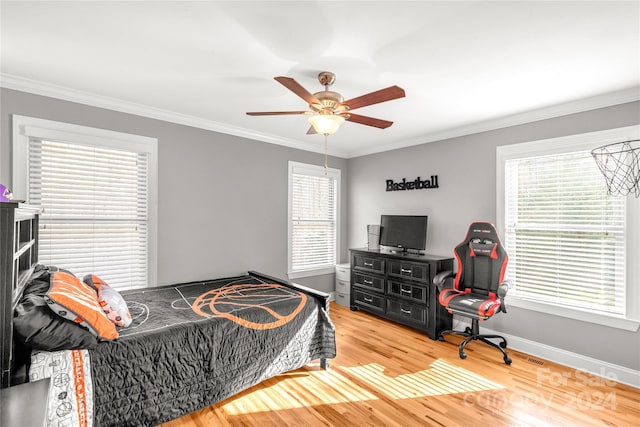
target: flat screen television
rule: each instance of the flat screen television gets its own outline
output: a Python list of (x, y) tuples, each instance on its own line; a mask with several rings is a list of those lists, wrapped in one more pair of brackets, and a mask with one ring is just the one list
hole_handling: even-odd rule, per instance
[(381, 215), (381, 220), (380, 245), (403, 251), (410, 250), (423, 251), (426, 249), (427, 229), (428, 216), (396, 215)]

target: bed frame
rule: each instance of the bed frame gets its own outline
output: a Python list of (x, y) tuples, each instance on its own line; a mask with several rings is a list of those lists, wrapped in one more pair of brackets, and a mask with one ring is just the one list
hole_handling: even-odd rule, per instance
[(0, 388), (5, 388), (15, 383), (16, 354), (21, 350), (15, 346), (13, 339), (13, 312), (19, 301), (38, 260), (38, 228), (40, 208), (16, 202), (0, 202), (0, 319), (2, 323), (0, 329), (0, 357), (1, 379)]
[[(0, 358), (2, 378), (1, 388), (25, 382), (27, 377), (26, 373), (20, 369), (24, 359), (29, 357), (13, 339), (13, 313), (21, 297), (38, 260), (38, 231), (40, 208), (17, 202), (0, 202), (0, 317), (2, 324), (0, 331), (1, 345)], [(330, 294), (250, 270), (248, 274), (271, 283), (278, 283), (302, 291), (318, 300), (328, 313), (329, 308)], [(329, 365), (328, 359), (320, 359), (320, 368), (327, 369)]]

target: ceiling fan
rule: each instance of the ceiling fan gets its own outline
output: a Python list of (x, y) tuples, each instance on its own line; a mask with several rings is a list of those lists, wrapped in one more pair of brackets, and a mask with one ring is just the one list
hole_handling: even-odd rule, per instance
[(311, 126), (307, 134), (317, 133), (327, 135), (335, 133), (344, 120), (383, 129), (393, 125), (392, 121), (375, 118), (352, 113), (355, 109), (395, 99), (404, 97), (405, 93), (403, 89), (395, 85), (354, 98), (345, 101), (340, 93), (328, 89), (335, 81), (335, 73), (325, 71), (318, 74), (318, 80), (325, 87), (324, 91), (317, 92), (312, 94), (291, 77), (280, 76), (273, 78), (308, 103), (310, 110), (261, 112), (247, 112), (246, 114), (251, 116), (270, 115), (312, 115), (309, 119)]

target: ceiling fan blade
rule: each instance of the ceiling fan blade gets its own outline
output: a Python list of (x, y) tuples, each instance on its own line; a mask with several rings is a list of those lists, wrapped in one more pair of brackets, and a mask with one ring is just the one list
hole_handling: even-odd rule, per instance
[(312, 112), (310, 111), (280, 111), (276, 112), (248, 112), (245, 114), (252, 116), (273, 115), (289, 115), (308, 114), (312, 114)]
[(345, 115), (346, 120), (352, 122), (383, 129), (390, 127), (393, 123), (392, 121), (389, 121), (361, 115), (350, 113), (348, 113), (349, 118)]
[(302, 86), (296, 81), (292, 78), (283, 76), (280, 76), (273, 78), (277, 81), (303, 99), (309, 104), (319, 104), (320, 102), (314, 95), (309, 92)]
[(345, 104), (352, 110), (366, 106), (391, 100), (399, 98), (405, 97), (405, 93), (403, 89), (395, 85), (386, 88), (345, 101), (341, 104)]
[(306, 134), (309, 135), (317, 134), (317, 132), (316, 132), (314, 127), (312, 126), (310, 126)]

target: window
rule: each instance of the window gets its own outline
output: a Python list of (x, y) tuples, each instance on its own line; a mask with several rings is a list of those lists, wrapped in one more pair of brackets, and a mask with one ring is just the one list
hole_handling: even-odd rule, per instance
[(632, 330), (637, 329), (637, 323), (624, 321), (638, 319), (637, 291), (631, 285), (637, 278), (636, 258), (638, 250), (638, 204), (631, 196), (608, 196), (605, 180), (589, 152), (598, 146), (627, 139), (637, 128), (634, 127), (500, 147), (497, 148), (498, 182), (498, 226), (510, 258), (506, 277), (515, 283), (508, 297), (511, 304), (545, 312)]
[(330, 273), (334, 272), (336, 262), (338, 258), (337, 246), (339, 225), (338, 221), (339, 215), (338, 206), (340, 182), (340, 170), (293, 162), (289, 162), (289, 189), (288, 266), (289, 278), (293, 278)]
[(80, 278), (89, 273), (98, 275), (113, 287), (141, 287), (155, 282), (155, 198), (157, 139), (20, 116), (14, 116), (14, 195), (42, 208), (40, 224), (39, 263), (66, 268)]

